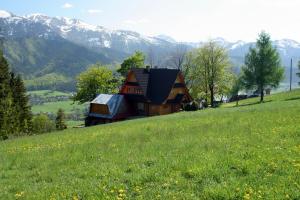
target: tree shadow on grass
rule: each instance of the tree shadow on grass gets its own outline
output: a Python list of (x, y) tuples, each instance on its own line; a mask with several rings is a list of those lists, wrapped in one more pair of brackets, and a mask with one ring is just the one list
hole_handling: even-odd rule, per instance
[(291, 101), (296, 100), (300, 100), (300, 97), (292, 97), (294, 98), (285, 99), (285, 101)]
[(272, 102), (274, 100), (270, 100), (266, 101), (260, 102), (261, 101), (255, 102), (244, 104), (239, 105), (237, 106), (233, 106), (236, 107), (241, 107), (254, 105), (266, 103)]

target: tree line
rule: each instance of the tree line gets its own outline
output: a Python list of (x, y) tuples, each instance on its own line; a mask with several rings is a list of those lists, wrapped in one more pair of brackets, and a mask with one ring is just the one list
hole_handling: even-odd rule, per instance
[[(31, 112), (31, 107), (29, 104), (29, 99), (26, 93), (26, 89), (24, 85), (23, 81), (20, 75), (17, 75), (13, 72), (9, 70), (9, 65), (3, 54), (0, 49), (0, 140), (4, 140), (12, 137), (35, 134), (46, 132), (53, 129), (50, 121), (48, 117), (43, 115), (33, 116)], [(61, 130), (66, 128), (64, 120), (65, 116), (63, 110), (59, 109), (57, 114), (56, 121), (52, 124), (55, 124), (55, 130)]]
[[(238, 95), (241, 90), (248, 90), (257, 91), (260, 95), (260, 102), (263, 102), (266, 88), (277, 88), (283, 78), (284, 70), (281, 64), (279, 53), (272, 45), (270, 35), (262, 31), (259, 35), (255, 46), (250, 48), (245, 58), (244, 66), (242, 68), (240, 74), (234, 73), (228, 54), (227, 49), (213, 41), (208, 42), (199, 48), (188, 51), (184, 46), (179, 44), (175, 51), (169, 57), (171, 66), (181, 70), (185, 78), (186, 84), (190, 92), (194, 99), (202, 102), (205, 107), (209, 106), (213, 107), (217, 107), (217, 100), (222, 101), (225, 96), (231, 96)], [(148, 60), (148, 65), (152, 68), (155, 59), (153, 51), (147, 57), (141, 52), (137, 51), (131, 56), (124, 60), (116, 72), (112, 71), (106, 67), (100, 64), (92, 65), (88, 70), (77, 77), (77, 92), (72, 100), (82, 103), (92, 100), (97, 94), (104, 93), (111, 93), (116, 92), (127, 72), (132, 68), (142, 68), (146, 66), (146, 57)]]
[(1, 50), (0, 55), (0, 139), (7, 139), (11, 135), (22, 135), (30, 133), (32, 130), (32, 116), (29, 104), (28, 103), (28, 98), (26, 95), (26, 90), (23, 81), (19, 75), (15, 76), (15, 74), (9, 71), (9, 66)]

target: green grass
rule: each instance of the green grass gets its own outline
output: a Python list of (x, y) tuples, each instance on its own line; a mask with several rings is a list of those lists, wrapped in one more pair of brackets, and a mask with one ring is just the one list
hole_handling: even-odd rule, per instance
[[(285, 92), (277, 93), (272, 95), (268, 95), (264, 97), (264, 102), (267, 103), (279, 101), (283, 102), (284, 101), (300, 100), (300, 89), (295, 89), (297, 90), (293, 90), (290, 92)], [(249, 106), (251, 105), (260, 104), (260, 97), (256, 97), (258, 98), (251, 98), (240, 101), (239, 102), (239, 106)], [(236, 106), (236, 102), (232, 102), (232, 103), (223, 104), (222, 107), (234, 107)], [(272, 103), (271, 105), (273, 105)]]
[(74, 105), (72, 100), (68, 101), (63, 101), (51, 102), (45, 103), (41, 105), (36, 105), (32, 106), (32, 112), (35, 113), (52, 113), (56, 114), (57, 110), (60, 108), (62, 108), (65, 112), (66, 113), (70, 113), (77, 109), (84, 110), (85, 106), (86, 105), (77, 104), (76, 102)]
[(222, 108), (193, 112), (184, 112), (166, 116), (147, 118), (87, 128), (73, 129), (44, 135), (20, 138), (0, 143), (0, 199), (161, 199), (300, 199), (300, 89), (291, 93), (279, 94), (265, 98), (269, 103), (255, 104), (256, 98), (239, 103), (244, 106), (236, 107), (232, 103)]
[(66, 124), (68, 128), (70, 128), (80, 126), (84, 126), (84, 121), (75, 121), (69, 120), (65, 122), (67, 123)]

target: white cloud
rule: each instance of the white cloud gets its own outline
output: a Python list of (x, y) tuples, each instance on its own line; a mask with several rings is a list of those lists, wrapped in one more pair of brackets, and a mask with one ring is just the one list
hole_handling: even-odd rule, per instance
[(67, 9), (74, 7), (73, 6), (73, 5), (69, 3), (64, 3), (66, 4), (62, 5), (62, 8)]
[(102, 10), (98, 9), (89, 9), (87, 12), (90, 14), (98, 14), (104, 12)]
[(130, 25), (132, 25), (145, 24), (150, 22), (151, 21), (145, 18), (141, 18), (143, 19), (133, 20), (125, 20), (124, 23)]

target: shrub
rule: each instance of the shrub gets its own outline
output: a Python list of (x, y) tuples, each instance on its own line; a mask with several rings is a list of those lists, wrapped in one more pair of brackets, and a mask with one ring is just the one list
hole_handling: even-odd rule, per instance
[(194, 102), (192, 102), (188, 104), (184, 105), (183, 109), (186, 111), (195, 111), (199, 109), (199, 107), (197, 103), (193, 101)]
[(33, 118), (33, 131), (35, 134), (39, 134), (53, 131), (57, 128), (56, 127), (54, 121), (53, 121), (45, 114), (39, 114)]

